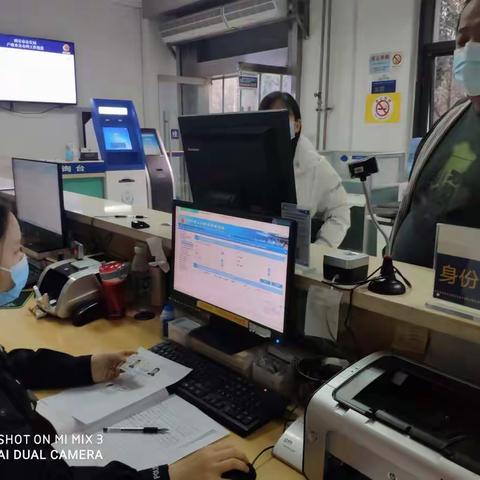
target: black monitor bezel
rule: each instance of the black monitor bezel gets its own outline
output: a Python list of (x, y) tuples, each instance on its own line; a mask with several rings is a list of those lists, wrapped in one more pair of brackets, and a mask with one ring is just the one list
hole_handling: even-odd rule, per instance
[(20, 161), (40, 163), (52, 165), (56, 165), (57, 169), (59, 192), (60, 217), (61, 221), (61, 228), (62, 232), (60, 235), (55, 232), (39, 227), (19, 218), (18, 213), (16, 191), (15, 192), (15, 204), (17, 215), (17, 219), (21, 227), (25, 225), (29, 228), (33, 228), (38, 229), (41, 233), (45, 232), (44, 236), (57, 237), (58, 239), (58, 246), (54, 249), (61, 249), (65, 247), (67, 242), (66, 213), (64, 203), (63, 178), (62, 165), (61, 163), (45, 160), (21, 158), (19, 157), (12, 157), (12, 168), (14, 184), (15, 189), (15, 166), (14, 168), (15, 161)]
[[(177, 207), (189, 208), (212, 213), (236, 217), (268, 223), (273, 223), (274, 220), (281, 220), (284, 224), (289, 226), (289, 246), (287, 258), (287, 266), (285, 303), (283, 323), (283, 332), (275, 330), (255, 322), (255, 320), (244, 317), (234, 312), (222, 308), (220, 309), (233, 316), (241, 318), (262, 328), (269, 329), (275, 336), (287, 337), (293, 331), (291, 323), (288, 320), (292, 312), (292, 307), (291, 302), (294, 283), (295, 265), (296, 231), (297, 226), (295, 222), (277, 217), (253, 214), (245, 212), (207, 206), (202, 206), (196, 203), (178, 200), (174, 200), (173, 204), (172, 219), (172, 246), (171, 269), (171, 299), (179, 304), (188, 306), (197, 310), (206, 311), (198, 306), (197, 302), (206, 300), (199, 299), (186, 294), (175, 289), (175, 267), (176, 223)], [(233, 321), (220, 315), (221, 318), (228, 323)]]
[[(232, 211), (246, 211), (251, 212), (255, 215), (275, 216), (279, 217), (281, 213), (281, 203), (288, 203), (297, 204), (297, 197), (294, 168), (294, 151), (291, 147), (288, 110), (283, 109), (279, 110), (269, 110), (249, 112), (229, 112), (209, 114), (181, 115), (178, 119), (183, 145), (185, 164), (189, 180), (193, 202), (210, 205), (196, 193), (195, 177), (190, 167), (196, 162), (191, 160), (191, 154), (197, 154), (195, 148), (190, 149), (190, 138), (199, 128), (210, 131), (217, 129), (228, 131), (236, 130), (240, 128), (250, 128), (267, 127), (272, 130), (277, 137), (282, 139), (284, 148), (279, 149), (278, 163), (276, 169), (279, 174), (275, 177), (277, 189), (282, 191), (283, 195), (276, 206), (268, 205), (266, 208), (262, 205), (249, 206), (251, 205), (228, 206), (215, 203), (211, 205), (215, 208), (226, 208)], [(252, 187), (249, 183), (244, 185), (245, 192)], [(271, 174), (268, 179), (271, 185), (275, 180)], [(203, 185), (205, 191), (211, 188), (207, 185)]]

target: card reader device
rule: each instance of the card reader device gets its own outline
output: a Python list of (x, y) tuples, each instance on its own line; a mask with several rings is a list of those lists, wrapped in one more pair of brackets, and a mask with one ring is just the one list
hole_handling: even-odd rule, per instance
[(335, 250), (324, 255), (323, 269), (324, 277), (326, 280), (345, 285), (352, 285), (356, 283), (364, 281), (368, 277), (369, 256), (362, 253), (340, 250)]

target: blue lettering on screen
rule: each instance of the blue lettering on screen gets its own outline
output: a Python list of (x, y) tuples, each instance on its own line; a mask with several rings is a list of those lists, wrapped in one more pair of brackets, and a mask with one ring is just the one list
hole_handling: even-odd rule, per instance
[(115, 151), (132, 151), (132, 145), (129, 133), (127, 128), (123, 127), (104, 127), (103, 130), (106, 150)]
[(201, 235), (210, 236), (220, 239), (257, 248), (284, 255), (288, 254), (288, 239), (279, 235), (245, 227), (240, 227), (219, 222), (199, 218), (186, 215), (182, 215), (178, 220), (178, 229), (187, 231)]
[(201, 242), (205, 244), (209, 244), (232, 249), (246, 253), (252, 254), (266, 258), (276, 261), (282, 262), (282, 263), (286, 261), (286, 255), (273, 254), (266, 251), (262, 252), (244, 246), (238, 245), (234, 245), (230, 242), (219, 240), (204, 236), (196, 235), (194, 240)]
[(28, 50), (42, 52), (54, 53), (66, 55), (74, 55), (75, 51), (74, 43), (70, 42), (34, 38), (30, 37), (0, 34), (0, 48), (7, 48), (19, 50)]

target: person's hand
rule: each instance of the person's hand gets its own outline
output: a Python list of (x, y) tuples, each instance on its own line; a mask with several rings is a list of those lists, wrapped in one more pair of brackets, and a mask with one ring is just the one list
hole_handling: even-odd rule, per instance
[(169, 466), (169, 474), (171, 480), (220, 480), (222, 474), (231, 470), (239, 470), (248, 473), (248, 459), (242, 452), (230, 446), (224, 445), (214, 445), (203, 449)]
[(93, 355), (91, 358), (91, 374), (93, 382), (98, 383), (110, 381), (118, 377), (120, 373), (120, 367), (130, 355), (132, 355), (134, 352), (125, 351), (123, 352)]

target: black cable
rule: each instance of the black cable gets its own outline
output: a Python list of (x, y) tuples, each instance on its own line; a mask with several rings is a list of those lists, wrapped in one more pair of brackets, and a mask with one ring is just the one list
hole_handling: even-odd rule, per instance
[(412, 284), (411, 283), (401, 272), (396, 266), (394, 266), (394, 270), (404, 281), (408, 288), (412, 288)]
[(255, 466), (255, 464), (262, 455), (268, 451), (274, 449), (274, 445), (267, 447), (262, 450), (255, 458), (252, 463), (252, 466)]

